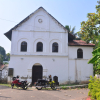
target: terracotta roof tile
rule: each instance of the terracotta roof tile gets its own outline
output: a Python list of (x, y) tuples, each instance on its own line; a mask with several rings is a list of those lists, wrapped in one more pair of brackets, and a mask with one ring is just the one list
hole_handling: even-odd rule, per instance
[(88, 45), (85, 41), (79, 40), (72, 40), (74, 41), (69, 41), (68, 44), (70, 46), (90, 46), (94, 47), (95, 45), (96, 44), (88, 43)]
[(2, 70), (3, 69), (5, 65), (0, 65), (0, 70)]

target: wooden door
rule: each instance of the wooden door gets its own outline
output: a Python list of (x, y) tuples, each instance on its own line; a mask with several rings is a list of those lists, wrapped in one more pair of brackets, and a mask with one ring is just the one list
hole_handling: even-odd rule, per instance
[(34, 65), (32, 69), (32, 84), (33, 86), (35, 81), (36, 83), (38, 79), (42, 79), (42, 75), (43, 69), (41, 65), (36, 66), (38, 65)]

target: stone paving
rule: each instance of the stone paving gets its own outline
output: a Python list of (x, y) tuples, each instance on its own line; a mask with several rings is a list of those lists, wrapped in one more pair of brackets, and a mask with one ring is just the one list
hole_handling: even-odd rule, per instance
[(19, 88), (19, 89), (3, 88), (1, 90), (1, 85), (0, 88), (0, 100), (86, 100), (86, 99), (88, 96), (88, 91), (90, 90), (86, 89), (74, 89), (62, 90), (58, 89), (60, 90), (54, 90), (56, 91), (52, 90), (38, 90), (34, 88), (31, 88), (27, 90), (23, 90)]

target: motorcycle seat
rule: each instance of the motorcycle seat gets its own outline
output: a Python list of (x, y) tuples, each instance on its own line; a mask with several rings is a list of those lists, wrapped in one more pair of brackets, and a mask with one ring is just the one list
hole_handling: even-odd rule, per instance
[(43, 79), (38, 79), (38, 82), (47, 82), (47, 80)]

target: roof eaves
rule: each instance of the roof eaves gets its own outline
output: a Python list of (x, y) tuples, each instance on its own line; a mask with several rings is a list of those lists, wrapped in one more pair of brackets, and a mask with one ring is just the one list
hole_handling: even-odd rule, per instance
[(29, 19), (31, 15), (37, 11), (37, 10), (41, 8), (40, 6), (39, 8), (28, 16), (16, 25), (7, 32), (3, 34), (10, 40), (11, 40), (11, 35), (9, 38), (10, 33), (12, 36), (12, 30), (13, 30), (23, 23), (24, 22), (25, 22)]
[(96, 45), (72, 45), (68, 44), (68, 46), (85, 46), (94, 47)]
[[(29, 17), (31, 14), (25, 18), (24, 20), (21, 21), (21, 22), (16, 25), (12, 28), (9, 31), (5, 33), (4, 34), (8, 39), (11, 40), (11, 36), (12, 36), (12, 30), (13, 30), (18, 27), (18, 26), (21, 25), (23, 22), (27, 21), (29, 19)], [(11, 35), (10, 34), (11, 34)], [(10, 35), (10, 36), (9, 35)]]

